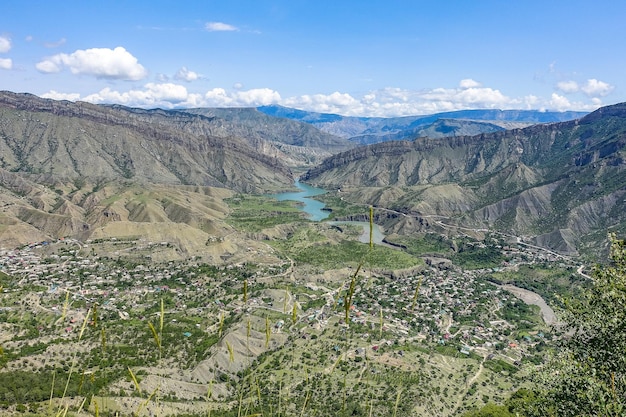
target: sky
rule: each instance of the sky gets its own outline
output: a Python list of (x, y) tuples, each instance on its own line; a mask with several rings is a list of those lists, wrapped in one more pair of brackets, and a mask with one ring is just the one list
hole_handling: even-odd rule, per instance
[(427, 114), (466, 109), (516, 109), (592, 111), (601, 106), (626, 101), (626, 2), (613, 0), (515, 0), (383, 0), (276, 0), (167, 1), (117, 0), (3, 0), (0, 6), (0, 90), (30, 93), (52, 99), (120, 104), (139, 108), (250, 107), (274, 104), (311, 111), (351, 116), (390, 117)]

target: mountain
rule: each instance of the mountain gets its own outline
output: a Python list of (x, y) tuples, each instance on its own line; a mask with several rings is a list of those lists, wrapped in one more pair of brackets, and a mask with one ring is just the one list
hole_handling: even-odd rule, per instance
[(293, 182), (293, 174), (280, 158), (261, 153), (246, 140), (228, 132), (222, 119), (174, 111), (133, 109), (121, 106), (100, 106), (87, 103), (49, 100), (26, 94), (0, 92), (0, 238), (2, 245), (15, 246), (27, 242), (45, 240), (51, 237), (71, 236), (85, 239), (99, 233), (117, 236), (129, 234), (151, 236), (156, 239), (163, 235), (180, 236), (182, 248), (189, 248), (199, 242), (203, 246), (209, 235), (226, 227), (222, 221), (229, 209), (223, 200), (234, 192), (259, 193), (288, 188)]
[[(578, 120), (549, 124), (540, 124), (525, 128), (471, 136), (386, 142), (357, 148), (331, 157), (305, 175), (302, 179), (329, 189), (341, 188), (343, 197), (348, 199), (350, 190), (359, 188), (358, 197), (363, 202), (390, 208), (419, 217), (446, 216), (448, 222), (474, 229), (494, 228), (501, 231), (533, 236), (536, 242), (563, 252), (574, 252), (586, 244), (593, 245), (610, 228), (626, 229), (626, 168), (624, 147), (626, 143), (626, 102), (600, 109)], [(370, 190), (391, 189), (395, 192), (371, 192), (368, 198), (363, 192), (368, 186)]]
[(371, 117), (352, 117), (303, 111), (273, 105), (257, 107), (260, 112), (279, 118), (284, 118), (308, 123), (323, 131), (346, 138), (357, 144), (372, 144), (392, 140), (413, 139), (420, 136), (435, 137), (454, 136), (493, 132), (493, 131), (525, 127), (533, 124), (558, 122), (572, 120), (582, 117), (588, 113), (571, 111), (563, 112), (556, 112), (529, 110), (467, 110), (439, 113), (430, 115), (387, 118)]
[(535, 123), (528, 122), (502, 121), (488, 121), (455, 119), (441, 119), (413, 128), (398, 131), (394, 133), (385, 133), (363, 134), (349, 138), (352, 143), (364, 145), (389, 141), (404, 140), (420, 137), (439, 138), (453, 136), (468, 136), (530, 126)]
[(46, 100), (33, 96), (1, 92), (0, 97), (0, 167), (6, 170), (34, 175), (43, 175), (64, 180), (82, 179), (115, 180), (125, 179), (140, 182), (213, 186), (245, 191), (261, 191), (284, 186), (292, 182), (290, 170), (277, 159), (258, 153), (244, 140), (224, 132), (218, 119), (178, 112), (135, 109), (118, 106), (98, 106), (87, 103)]
[(276, 151), (274, 155), (292, 166), (309, 166), (316, 163), (333, 154), (352, 148), (356, 145), (344, 138), (322, 131), (311, 125), (300, 121), (274, 117), (268, 115), (254, 108), (199, 108), (182, 110), (186, 113), (197, 114), (212, 118), (217, 118), (222, 123), (221, 127), (230, 134), (246, 139), (252, 146), (265, 153), (263, 145), (273, 147)]

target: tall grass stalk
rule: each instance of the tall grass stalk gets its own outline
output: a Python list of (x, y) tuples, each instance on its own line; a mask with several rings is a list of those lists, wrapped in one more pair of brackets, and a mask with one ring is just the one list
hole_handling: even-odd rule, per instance
[(130, 367), (127, 367), (128, 371), (132, 381), (133, 381), (135, 388), (139, 395), (143, 394), (142, 393), (142, 391), (138, 381), (135, 375), (132, 371)]
[(69, 405), (66, 405), (64, 409), (61, 409), (57, 412), (56, 417), (64, 417), (66, 416), (69, 409)]
[(345, 319), (346, 325), (349, 325), (350, 318), (349, 316), (353, 298), (356, 288), (358, 274), (365, 264), (367, 260), (373, 249), (373, 208), (371, 205), (369, 208), (369, 250), (363, 257), (358, 264), (356, 269), (353, 275), (352, 275), (348, 291), (344, 299)]
[[(75, 350), (70, 367), (70, 368), (64, 389), (61, 399), (65, 399), (69, 386), (72, 375), (76, 366), (78, 351), (79, 350)], [(83, 336), (91, 311), (91, 309), (88, 309), (82, 324), (77, 340), (79, 343)], [(63, 407), (60, 404), (59, 407)]]
[(51, 414), (52, 410), (52, 402), (55, 384), (56, 376), (56, 371), (54, 371), (52, 377), (51, 390), (50, 395), (48, 409), (48, 413)]
[(287, 304), (288, 296), (288, 292), (286, 289), (284, 294), (283, 309), (283, 313), (286, 314), (287, 314), (287, 308), (288, 302)]
[(213, 381), (211, 381), (210, 380), (209, 385), (207, 388), (207, 417), (210, 417), (211, 413), (211, 409), (208, 405), (208, 404), (212, 397), (212, 389)]
[(221, 338), (223, 330), (224, 322), (224, 313), (222, 310), (220, 313), (220, 320), (219, 325), (218, 338)]
[(251, 334), (251, 323), (249, 317), (247, 321), (246, 338), (246, 348), (248, 352), (248, 354), (250, 354), (249, 341)]
[(302, 409), (300, 415), (300, 417), (303, 417), (304, 415), (305, 410), (310, 398), (311, 392), (310, 394), (310, 390), (308, 390), (306, 394)]
[(411, 311), (414, 311), (417, 301), (419, 293), (419, 292), (423, 278), (423, 276), (420, 276), (418, 282), (417, 286), (415, 290), (413, 298), (411, 307)]
[(400, 401), (402, 391), (400, 390), (398, 390), (398, 391), (395, 404), (394, 407), (393, 417), (396, 417), (397, 413), (397, 411)]
[(162, 350), (161, 341), (156, 329), (152, 323), (150, 322), (148, 322), (149, 329), (150, 329), (158, 349), (159, 349), (160, 352)]
[(243, 390), (242, 385), (240, 385), (239, 390), (239, 396), (238, 413), (238, 417), (241, 417), (242, 406), (243, 402)]
[(227, 341), (225, 341), (226, 346), (228, 351), (229, 357), (229, 362), (232, 364), (234, 361), (234, 351), (232, 345)]
[(369, 206), (369, 243), (370, 251), (373, 247), (373, 206)]
[(160, 383), (148, 397), (145, 401), (141, 403), (135, 413), (135, 416), (138, 417), (143, 409), (144, 408), (149, 404), (152, 399), (160, 389)]

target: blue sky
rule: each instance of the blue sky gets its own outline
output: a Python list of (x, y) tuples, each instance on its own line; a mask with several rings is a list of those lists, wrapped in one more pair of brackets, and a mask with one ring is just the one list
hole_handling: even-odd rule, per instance
[(492, 0), (424, 1), (379, 0), (199, 1), (53, 1), (3, 0), (0, 10), (0, 90), (27, 92), (44, 97), (153, 108), (257, 106), (275, 104), (315, 111), (357, 116), (398, 116), (477, 108), (571, 110), (593, 110), (602, 105), (626, 101), (626, 2), (612, 0), (582, 1), (576, 0), (520, 1)]

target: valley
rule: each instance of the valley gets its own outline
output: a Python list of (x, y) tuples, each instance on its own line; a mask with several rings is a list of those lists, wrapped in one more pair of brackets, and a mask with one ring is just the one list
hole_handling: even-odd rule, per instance
[(33, 95), (0, 93), (0, 410), (8, 415), (63, 415), (292, 416), (461, 416), (491, 404), (503, 404), (523, 389), (562, 339), (565, 301), (590, 285), (590, 266), (607, 258), (606, 232), (626, 233), (626, 182), (625, 169), (626, 107), (622, 104), (602, 108), (588, 115), (483, 111), (391, 120), (355, 118), (267, 108), (229, 109), (148, 110), (41, 99)]

